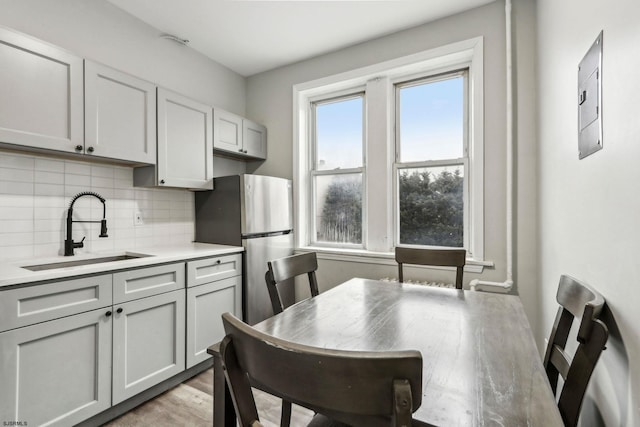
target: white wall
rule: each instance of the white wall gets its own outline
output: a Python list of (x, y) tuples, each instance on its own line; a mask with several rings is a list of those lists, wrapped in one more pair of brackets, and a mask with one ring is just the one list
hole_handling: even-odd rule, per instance
[[(611, 314), (606, 320), (610, 328), (610, 338), (590, 385), (582, 416), (583, 425), (640, 426), (640, 289), (636, 281), (640, 274), (639, 252), (640, 232), (640, 199), (638, 195), (640, 172), (637, 163), (640, 158), (640, 81), (638, 77), (640, 36), (640, 2), (633, 0), (606, 2), (595, 0), (538, 0), (539, 148), (540, 167), (539, 190), (540, 269), (542, 331), (549, 331), (556, 311), (555, 294), (560, 274), (569, 274), (589, 283), (605, 296)], [(578, 161), (577, 142), (577, 65), (603, 29), (603, 150)]]
[[(325, 55), (247, 78), (247, 114), (269, 128), (269, 159), (257, 169), (258, 173), (292, 178), (292, 85), (305, 82), (479, 36), (484, 38), (485, 117), (484, 130), (485, 152), (485, 258), (495, 262), (495, 269), (488, 269), (480, 276), (471, 273), (465, 274), (465, 282), (477, 277), (487, 280), (504, 281), (506, 277), (505, 234), (505, 49), (505, 24), (504, 1), (497, 2), (460, 14)], [(529, 116), (520, 130), (524, 146), (518, 153), (517, 167), (522, 176), (518, 176), (518, 247), (523, 249), (523, 255), (516, 258), (516, 284), (534, 328), (536, 324), (537, 284), (535, 275), (536, 233), (535, 208), (536, 186), (535, 182), (536, 158), (532, 155), (535, 139), (531, 130), (535, 123), (530, 106), (527, 112)], [(397, 275), (395, 264), (377, 265), (321, 259), (318, 273), (320, 286), (325, 289), (353, 276), (377, 278)], [(522, 5), (518, 13), (523, 25), (518, 26), (518, 48), (523, 49), (521, 65), (525, 70), (522, 81), (523, 98), (535, 99), (533, 91), (534, 76), (531, 60), (526, 60), (533, 55), (534, 17), (533, 4), (528, 0), (518, 0)]]

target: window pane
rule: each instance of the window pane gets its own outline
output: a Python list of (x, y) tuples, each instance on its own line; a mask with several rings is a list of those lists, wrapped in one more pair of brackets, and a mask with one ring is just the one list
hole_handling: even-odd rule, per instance
[(463, 157), (464, 119), (464, 76), (444, 80), (403, 87), (399, 89), (400, 128), (400, 162), (405, 162), (459, 158)]
[(399, 169), (399, 209), (400, 243), (404, 244), (434, 246), (463, 247), (463, 220), (464, 216), (463, 199), (463, 165), (455, 166)]
[(358, 97), (326, 103), (316, 104), (316, 170), (328, 170), (362, 167), (363, 139), (363, 96)]
[(315, 176), (316, 200), (316, 242), (322, 242), (362, 244), (362, 174), (343, 174), (345, 175), (321, 176)]

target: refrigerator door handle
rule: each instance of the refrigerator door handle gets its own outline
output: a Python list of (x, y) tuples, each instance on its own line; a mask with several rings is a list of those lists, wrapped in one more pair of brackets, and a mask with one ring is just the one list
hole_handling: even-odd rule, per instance
[(242, 235), (242, 239), (248, 239), (259, 238), (275, 236), (285, 235), (289, 234), (293, 232), (293, 230), (285, 230), (281, 231), (268, 232), (260, 233), (254, 233), (244, 234)]

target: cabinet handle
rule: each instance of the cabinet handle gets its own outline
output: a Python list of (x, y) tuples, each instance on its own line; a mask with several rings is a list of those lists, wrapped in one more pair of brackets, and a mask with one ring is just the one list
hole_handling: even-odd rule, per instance
[(160, 184), (165, 184), (165, 180), (163, 179), (161, 179), (160, 182)]
[(94, 152), (94, 147), (91, 146), (87, 148), (87, 151), (90, 153)]
[(121, 307), (117, 309), (116, 312), (119, 314), (123, 312), (123, 310)]
[(112, 314), (112, 312), (110, 311), (108, 311), (105, 313), (106, 317), (110, 317)]
[(83, 146), (81, 145), (76, 145), (75, 148), (76, 151), (81, 151), (83, 150)]
[(244, 153), (246, 154), (248, 151), (247, 150), (243, 150)]
[(243, 151), (243, 150), (241, 147), (238, 151), (242, 153)]
[(221, 262), (222, 261), (218, 259), (216, 262), (216, 264), (220, 264)]

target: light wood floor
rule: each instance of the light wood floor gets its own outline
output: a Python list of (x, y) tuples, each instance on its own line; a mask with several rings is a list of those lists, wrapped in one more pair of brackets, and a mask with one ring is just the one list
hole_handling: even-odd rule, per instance
[[(213, 420), (213, 369), (209, 369), (184, 383), (173, 388), (105, 425), (109, 427), (176, 426), (194, 427), (212, 426)], [(281, 400), (258, 390), (253, 390), (261, 422), (267, 427), (279, 427), (281, 408)], [(313, 412), (293, 405), (291, 427), (304, 426), (312, 419)]]

